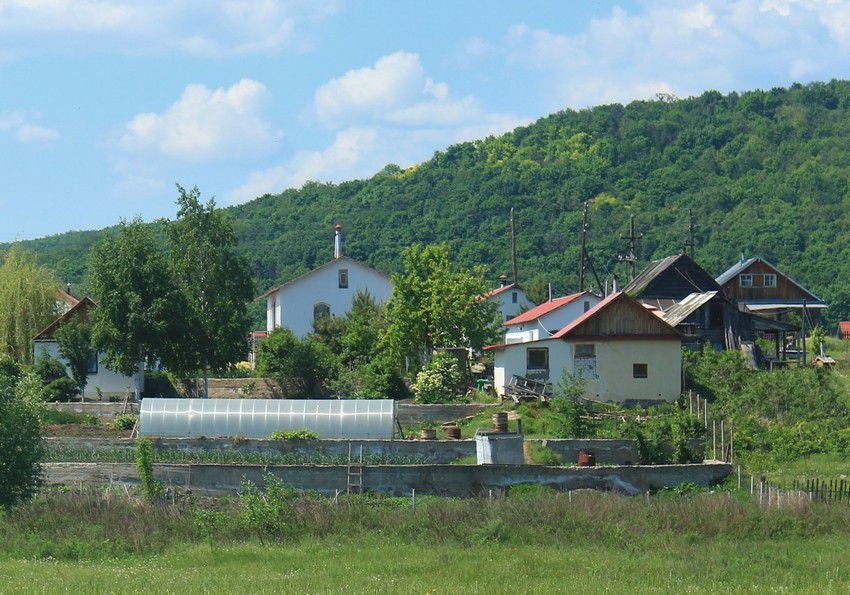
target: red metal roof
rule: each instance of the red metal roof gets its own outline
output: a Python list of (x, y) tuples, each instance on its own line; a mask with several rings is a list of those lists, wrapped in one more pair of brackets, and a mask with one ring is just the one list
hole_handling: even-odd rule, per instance
[(64, 302), (68, 304), (72, 307), (77, 305), (81, 301), (70, 294), (63, 290), (58, 288), (56, 290), (59, 300)]
[(535, 320), (564, 306), (574, 301), (584, 295), (590, 295), (590, 292), (580, 292), (548, 301), (517, 316), (505, 322), (503, 326), (508, 326), (525, 323)]
[(846, 337), (850, 338), (850, 321), (842, 321), (840, 322), (839, 323), (839, 328), (842, 334)]

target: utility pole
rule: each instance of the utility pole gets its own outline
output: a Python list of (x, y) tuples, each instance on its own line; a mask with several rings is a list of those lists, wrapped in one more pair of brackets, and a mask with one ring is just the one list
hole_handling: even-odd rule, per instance
[(688, 232), (686, 241), (685, 246), (688, 251), (690, 258), (694, 259), (695, 242), (694, 237), (695, 226), (693, 220), (692, 209), (688, 208)]
[(630, 280), (634, 280), (636, 273), (636, 267), (637, 257), (635, 252), (636, 248), (636, 241), (642, 237), (642, 234), (635, 234), (634, 214), (630, 216), (629, 231), (629, 236), (620, 236), (622, 239), (627, 240), (627, 254), (623, 256), (618, 256), (618, 260), (627, 263), (629, 268)]
[(516, 235), (514, 212), (513, 206), (510, 211), (511, 237), (512, 261), (512, 279), (514, 284), (518, 286), (518, 271), (517, 258)]
[(585, 281), (585, 265), (586, 243), (587, 221), (588, 204), (586, 201), (583, 206), (583, 212), (581, 232), (580, 251), (580, 269), (579, 288), (579, 292), (584, 291)]

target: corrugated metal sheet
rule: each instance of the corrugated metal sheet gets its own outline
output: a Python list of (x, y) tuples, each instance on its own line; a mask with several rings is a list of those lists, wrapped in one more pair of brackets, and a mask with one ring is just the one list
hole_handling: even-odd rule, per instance
[(680, 302), (667, 309), (663, 314), (662, 318), (670, 325), (675, 326), (679, 324), (689, 316), (707, 303), (717, 295), (718, 291), (711, 291), (702, 293), (694, 293), (690, 294)]
[(140, 415), (139, 434), (150, 436), (187, 437), (228, 437), (266, 438), (273, 432), (306, 429), (328, 439), (389, 439), (393, 437), (395, 421), (395, 402), (389, 399), (377, 400), (304, 400), (270, 399), (187, 399), (147, 398), (142, 400)]

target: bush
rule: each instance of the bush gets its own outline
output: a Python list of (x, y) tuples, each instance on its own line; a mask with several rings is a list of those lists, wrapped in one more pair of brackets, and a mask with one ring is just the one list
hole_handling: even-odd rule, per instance
[(386, 356), (378, 356), (367, 363), (353, 367), (343, 367), (340, 371), (339, 378), (330, 384), (335, 393), (346, 398), (381, 399), (386, 398), (401, 399), (408, 396), (408, 391), (397, 365)]
[(277, 329), (259, 344), (257, 356), (257, 370), (261, 375), (275, 379), (280, 385), (285, 397), (314, 398), (329, 395), (327, 382), (336, 376), (337, 362), (333, 354), (327, 346), (313, 339), (299, 340), (289, 329)]
[(113, 420), (112, 425), (115, 429), (122, 430), (132, 430), (135, 426), (138, 420), (138, 416), (131, 414), (127, 414), (118, 416)]
[(44, 408), (41, 412), (42, 424), (53, 424), (60, 425), (77, 424), (95, 426), (99, 425), (99, 420), (96, 415), (88, 414), (83, 414)]
[(462, 377), (460, 367), (456, 357), (449, 353), (437, 353), (418, 375), (412, 389), (418, 403), (443, 403), (455, 400)]
[(71, 402), (78, 393), (78, 385), (67, 374), (65, 365), (57, 359), (43, 354), (36, 362), (33, 367), (33, 373), (42, 381), (42, 399), (51, 402)]
[(276, 440), (311, 440), (318, 439), (319, 435), (304, 428), (291, 431), (276, 430), (269, 435), (269, 439)]
[(243, 484), (240, 494), (240, 501), (242, 508), (241, 521), (247, 529), (257, 533), (261, 539), (265, 537), (279, 538), (294, 534), (297, 528), (295, 521), (297, 516), (294, 512), (293, 504), (298, 495), (297, 491), (287, 487), (278, 479), (269, 473), (264, 476), (265, 486), (264, 490), (260, 490), (256, 485), (250, 482)]
[(563, 465), (563, 458), (552, 450), (536, 442), (527, 443), (527, 455), (528, 459), (531, 464), (540, 465), (559, 466)]
[(556, 438), (578, 438), (589, 437), (590, 429), (585, 419), (589, 412), (580, 397), (584, 394), (585, 381), (581, 378), (564, 371), (562, 377), (556, 386), (553, 398), (549, 403), (551, 413), (547, 418), (545, 425), (546, 431)]
[(44, 453), (40, 412), (41, 404), (34, 383), (27, 383), (22, 380), (15, 386), (0, 386), (0, 507), (8, 507), (29, 499), (34, 495), (40, 485), (41, 463)]
[(22, 378), (22, 370), (19, 364), (10, 356), (6, 354), (0, 354), (0, 386), (14, 386)]

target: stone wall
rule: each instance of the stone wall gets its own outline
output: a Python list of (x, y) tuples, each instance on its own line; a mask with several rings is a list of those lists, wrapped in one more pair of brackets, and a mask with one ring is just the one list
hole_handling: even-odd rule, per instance
[[(707, 487), (720, 482), (733, 471), (729, 464), (700, 464), (692, 465), (586, 467), (559, 467), (520, 465), (407, 465), (365, 466), (363, 470), (363, 491), (408, 496), (415, 489), (417, 493), (453, 496), (469, 496), (485, 494), (490, 490), (501, 491), (516, 485), (540, 485), (562, 490), (592, 489), (617, 491), (632, 495), (686, 483)], [(346, 491), (347, 469), (344, 465), (321, 466), (197, 465), (155, 465), (154, 475), (166, 485), (190, 489), (196, 493), (218, 495), (235, 493), (246, 479), (262, 486), (265, 473), (270, 473), (287, 485), (302, 490), (329, 494)], [(120, 463), (50, 463), (43, 466), (44, 480), (47, 485), (114, 484), (138, 484), (135, 465)]]

